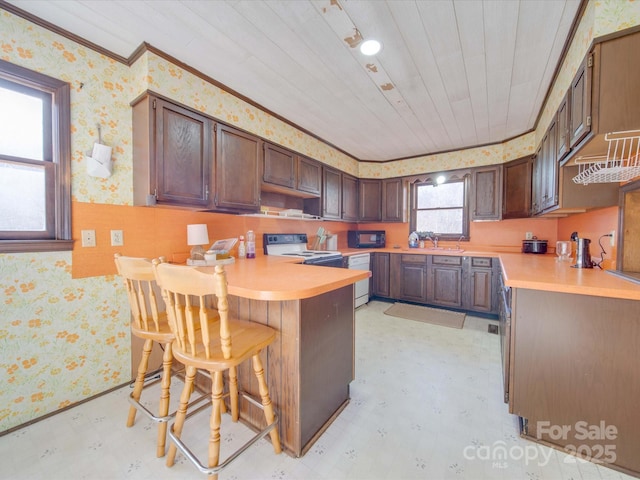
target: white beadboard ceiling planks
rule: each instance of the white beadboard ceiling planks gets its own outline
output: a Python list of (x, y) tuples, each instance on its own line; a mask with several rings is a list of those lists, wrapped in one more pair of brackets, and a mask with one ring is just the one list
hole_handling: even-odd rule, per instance
[[(500, 142), (533, 129), (580, 4), (580, 0), (230, 0), (201, 1), (185, 0), (8, 0), (12, 4), (127, 59), (144, 41), (168, 54), (360, 160), (385, 161)], [(366, 58), (356, 48), (360, 38), (376, 38), (384, 44), (381, 53)]]

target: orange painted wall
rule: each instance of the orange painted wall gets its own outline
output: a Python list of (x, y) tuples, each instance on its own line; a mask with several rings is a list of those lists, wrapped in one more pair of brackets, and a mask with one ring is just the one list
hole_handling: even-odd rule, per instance
[(610, 238), (602, 238), (601, 242), (606, 254), (602, 263), (602, 267), (606, 269), (616, 269), (615, 259), (617, 252), (617, 234), (619, 207), (610, 207), (574, 215), (559, 220), (558, 225), (558, 240), (569, 240), (572, 232), (578, 232), (579, 237), (591, 239), (590, 252), (595, 261), (599, 261), (601, 250), (598, 240), (602, 235), (607, 234), (613, 230), (617, 231), (614, 237), (614, 246), (611, 247)]

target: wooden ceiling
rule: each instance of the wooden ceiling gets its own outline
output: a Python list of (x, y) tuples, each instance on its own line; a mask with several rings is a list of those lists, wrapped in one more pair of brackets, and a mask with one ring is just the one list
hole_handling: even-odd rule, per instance
[[(392, 160), (500, 142), (533, 129), (579, 9), (581, 0), (201, 0), (191, 1), (91, 0), (9, 0), (12, 5), (127, 59), (144, 42), (178, 59), (248, 99), (358, 159), (370, 161)], [(384, 44), (381, 52), (372, 58), (362, 55), (356, 47), (360, 38), (376, 38)]]

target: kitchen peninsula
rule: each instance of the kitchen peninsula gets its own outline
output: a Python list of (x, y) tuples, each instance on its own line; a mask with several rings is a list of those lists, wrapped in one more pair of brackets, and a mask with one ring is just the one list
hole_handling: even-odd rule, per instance
[(640, 285), (616, 277), (601, 270), (572, 268), (570, 262), (561, 262), (549, 255), (500, 254), (504, 283), (511, 291), (510, 335), (507, 335), (505, 347), (508, 378), (505, 383), (510, 412), (522, 418), (522, 434), (526, 437), (580, 456), (597, 463), (603, 463), (635, 476), (640, 475), (640, 435), (639, 431), (640, 419), (637, 402), (640, 397), (640, 378), (637, 371), (640, 346)]
[[(279, 431), (283, 449), (291, 455), (302, 456), (312, 445), (315, 440), (349, 402), (349, 384), (355, 377), (354, 349), (355, 333), (354, 290), (353, 283), (370, 277), (370, 272), (366, 271), (298, 264), (295, 259), (270, 256), (259, 256), (251, 260), (241, 260), (226, 266), (230, 312), (252, 321), (270, 326), (279, 332), (276, 341), (268, 347), (263, 363), (271, 397), (279, 417)], [(238, 378), (241, 388), (254, 395), (258, 394), (256, 381), (246, 364), (239, 368)], [(242, 419), (257, 427), (263, 419), (262, 411), (245, 402), (242, 406)], [(204, 271), (211, 271), (214, 267), (197, 267)]]

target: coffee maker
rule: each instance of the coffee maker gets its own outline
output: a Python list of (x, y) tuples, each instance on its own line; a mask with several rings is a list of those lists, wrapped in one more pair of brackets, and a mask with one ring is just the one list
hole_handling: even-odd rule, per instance
[(576, 242), (576, 264), (571, 266), (575, 268), (593, 268), (594, 265), (591, 259), (590, 251), (589, 247), (591, 240), (587, 238), (579, 238), (577, 232), (573, 232), (571, 235), (571, 240)]

